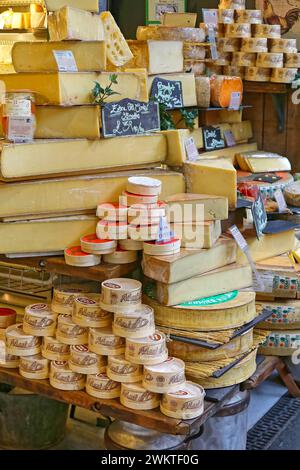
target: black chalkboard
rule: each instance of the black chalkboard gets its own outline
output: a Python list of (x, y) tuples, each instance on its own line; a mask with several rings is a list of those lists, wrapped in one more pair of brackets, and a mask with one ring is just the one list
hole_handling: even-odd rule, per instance
[(203, 129), (203, 133), (205, 149), (208, 150), (212, 150), (221, 149), (225, 147), (225, 143), (223, 138), (222, 137), (220, 128), (210, 126), (208, 127), (204, 127)]
[(157, 77), (153, 80), (151, 92), (151, 96), (158, 102), (166, 106), (166, 109), (173, 110), (171, 109), (182, 108), (184, 107), (183, 99), (182, 82), (178, 81), (167, 80), (159, 77)]
[(105, 104), (102, 109), (102, 132), (104, 137), (112, 137), (136, 135), (144, 134), (148, 132), (156, 131), (160, 131), (160, 124), (159, 105), (152, 101), (148, 103), (127, 99), (117, 102)]
[(252, 208), (252, 212), (254, 225), (256, 230), (257, 238), (260, 239), (267, 225), (267, 215), (263, 199), (260, 191), (259, 194), (255, 202), (253, 203)]

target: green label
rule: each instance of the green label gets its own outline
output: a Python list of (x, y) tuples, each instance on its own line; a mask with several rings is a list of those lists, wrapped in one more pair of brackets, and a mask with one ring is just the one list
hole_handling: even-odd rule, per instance
[(223, 294), (222, 294), (215, 296), (199, 299), (198, 299), (194, 301), (184, 303), (179, 306), (183, 307), (203, 307), (221, 304), (221, 303), (225, 303), (234, 300), (238, 295), (238, 291), (235, 291)]

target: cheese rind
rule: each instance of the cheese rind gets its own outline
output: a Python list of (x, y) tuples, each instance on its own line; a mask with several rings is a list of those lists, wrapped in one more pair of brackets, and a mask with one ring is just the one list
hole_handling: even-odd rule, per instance
[(118, 66), (123, 66), (130, 61), (133, 57), (132, 53), (122, 33), (110, 11), (105, 11), (100, 14), (100, 20), (103, 24), (104, 30), (104, 37), (106, 42), (106, 46), (107, 56), (109, 60), (113, 65)]
[(297, 40), (293, 38), (283, 38), (279, 39), (271, 39), (270, 42), (270, 52), (279, 53), (297, 53)]
[(267, 319), (259, 324), (259, 328), (265, 329), (280, 330), (300, 329), (300, 300), (281, 300), (278, 302), (269, 302), (265, 301), (261, 302), (257, 302), (258, 309), (267, 309), (272, 311), (272, 315)]
[(281, 25), (275, 24), (269, 25), (271, 24), (257, 24), (253, 26), (253, 29), (254, 37), (258, 37), (272, 39), (280, 39), (281, 37)]
[(48, 11), (52, 12), (58, 10), (63, 7), (65, 6), (69, 6), (92, 12), (98, 12), (99, 10), (99, 4), (98, 0), (45, 0), (45, 4)]
[(76, 40), (87, 41), (104, 41), (105, 39), (103, 24), (99, 16), (86, 11), (75, 8), (64, 6), (64, 7), (56, 11), (52, 15), (48, 15), (48, 27), (50, 39), (52, 41)]
[(197, 103), (198, 107), (201, 107), (208, 108), (210, 105), (211, 92), (210, 81), (209, 77), (195, 77), (196, 92), (197, 98)]
[(263, 345), (259, 349), (259, 353), (264, 355), (285, 356), (291, 356), (295, 351), (299, 350), (300, 344), (300, 330), (290, 331), (283, 330), (285, 331), (275, 331), (270, 334)]
[(184, 107), (188, 107), (197, 106), (197, 100), (196, 91), (195, 78), (194, 74), (190, 73), (184, 74), (164, 74), (163, 76), (159, 75), (152, 76), (148, 78), (148, 87), (149, 95), (151, 95), (151, 92), (153, 81), (156, 77), (161, 78), (167, 80), (176, 81), (180, 81), (182, 85), (183, 99), (183, 103)]
[(288, 159), (277, 154), (267, 152), (259, 151), (257, 152), (252, 152), (238, 153), (236, 156), (239, 165), (242, 170), (247, 171), (254, 173), (266, 172), (270, 172), (291, 171), (291, 165)]
[(252, 38), (248, 39), (244, 39), (242, 40), (242, 44), (241, 51), (252, 53), (264, 53), (268, 52), (268, 42), (267, 38)]
[(197, 215), (197, 207), (202, 206), (203, 208), (204, 221), (217, 220), (226, 220), (228, 217), (228, 201), (225, 197), (205, 195), (201, 194), (174, 194), (164, 200), (168, 206), (167, 212), (168, 222), (195, 222)]
[(286, 83), (288, 84), (293, 82), (296, 78), (298, 70), (298, 68), (279, 68), (277, 69), (273, 69), (272, 73), (271, 82), (280, 83)]
[(265, 82), (270, 81), (271, 73), (271, 69), (269, 68), (258, 67), (254, 66), (256, 67), (250, 67), (246, 68), (245, 76), (245, 80), (250, 81), (261, 82)]
[[(257, 58), (256, 66), (258, 67), (267, 68), (283, 68), (284, 61), (284, 57), (282, 53), (258, 53)], [(255, 64), (250, 64), (253, 65)]]
[(164, 26), (155, 26), (138, 26), (136, 36), (138, 40), (174, 40), (188, 42), (197, 43), (201, 43), (205, 42), (205, 28), (180, 28)]
[(188, 222), (180, 223), (171, 223), (170, 226), (172, 232), (174, 232), (175, 236), (181, 240), (181, 247), (189, 249), (208, 249), (212, 247), (217, 241), (221, 235), (222, 231), (221, 225), (221, 221), (218, 220), (214, 221), (196, 222), (186, 223)]

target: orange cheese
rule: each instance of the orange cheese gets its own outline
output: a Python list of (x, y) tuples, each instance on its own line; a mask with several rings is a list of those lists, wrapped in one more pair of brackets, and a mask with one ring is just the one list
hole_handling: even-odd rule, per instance
[(211, 81), (211, 100), (213, 105), (220, 107), (225, 108), (229, 107), (232, 93), (237, 92), (241, 93), (241, 103), (243, 96), (243, 83), (241, 77), (221, 76), (212, 76)]

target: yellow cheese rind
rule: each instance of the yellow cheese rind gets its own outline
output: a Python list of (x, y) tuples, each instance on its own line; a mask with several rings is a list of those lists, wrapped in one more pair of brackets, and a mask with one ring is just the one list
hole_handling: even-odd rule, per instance
[(87, 41), (105, 41), (104, 26), (99, 16), (86, 11), (75, 8), (65, 6), (58, 10), (51, 15), (48, 15), (48, 27), (50, 39), (52, 41), (76, 40)]
[(280, 301), (268, 302), (267, 301), (257, 302), (257, 307), (259, 310), (263, 309), (267, 309), (272, 311), (272, 316), (267, 319), (263, 322), (259, 323), (259, 328), (269, 330), (283, 330), (300, 329), (300, 300), (285, 300), (281, 299)]
[(132, 53), (122, 33), (112, 15), (109, 11), (105, 11), (100, 14), (100, 18), (103, 24), (104, 30), (104, 36), (106, 43), (107, 56), (111, 63), (116, 66), (123, 66), (130, 61), (133, 57)]
[[(260, 261), (280, 255), (288, 252), (293, 249), (294, 244), (295, 240), (295, 235), (293, 230), (288, 231), (277, 234), (263, 234), (259, 241), (256, 237), (247, 237), (247, 242), (249, 247), (250, 253), (254, 262)], [(238, 252), (237, 259), (239, 263), (243, 263), (248, 262), (246, 257), (239, 248)]]
[(155, 26), (139, 26), (137, 29), (137, 33), (136, 35), (138, 40), (149, 40), (153, 39), (164, 40), (174, 40), (188, 42), (197, 43), (201, 43), (205, 42), (205, 28), (180, 28), (164, 26)]
[(254, 66), (256, 67), (247, 67), (245, 73), (245, 80), (250, 81), (261, 82), (265, 82), (270, 81), (271, 73), (271, 69), (269, 68), (258, 67)]
[(270, 333), (265, 342), (259, 349), (259, 353), (264, 355), (277, 356), (292, 356), (294, 352), (298, 351), (300, 346), (300, 330), (293, 330), (289, 331), (285, 330), (283, 331), (274, 331)]
[(47, 10), (51, 12), (56, 11), (65, 6), (69, 6), (92, 12), (98, 12), (99, 10), (99, 4), (98, 0), (45, 0), (45, 3)]
[[(200, 153), (200, 158), (203, 159), (214, 157), (222, 158), (223, 157), (227, 159), (234, 165), (236, 165), (237, 161), (236, 160), (236, 155), (240, 152), (249, 151), (253, 151), (257, 150), (257, 144), (255, 143), (249, 143), (247, 144), (242, 144), (232, 147), (230, 147), (218, 150)], [(232, 126), (232, 129), (235, 129), (234, 133), (235, 132), (238, 134), (237, 130), (239, 127)]]
[(221, 235), (222, 231), (221, 225), (221, 221), (217, 220), (217, 221), (194, 222), (188, 223), (187, 222), (181, 223), (171, 223), (170, 226), (172, 232), (174, 232), (176, 238), (180, 239), (182, 248), (193, 249), (208, 249), (213, 247)]
[(183, 101), (184, 107), (198, 106), (197, 105), (196, 89), (195, 82), (195, 78), (194, 74), (191, 73), (187, 74), (165, 74), (162, 76), (158, 75), (156, 76), (152, 76), (148, 78), (148, 86), (149, 96), (151, 93), (151, 91), (153, 80), (157, 77), (167, 80), (175, 81), (179, 81), (182, 83)]
[(298, 70), (298, 68), (279, 68), (277, 69), (273, 69), (271, 78), (271, 82), (280, 83), (292, 83), (296, 78)]

